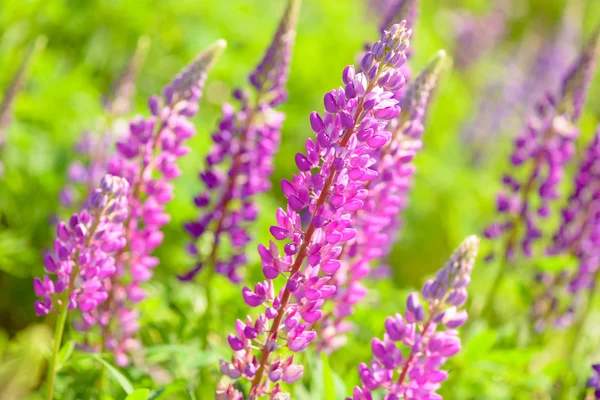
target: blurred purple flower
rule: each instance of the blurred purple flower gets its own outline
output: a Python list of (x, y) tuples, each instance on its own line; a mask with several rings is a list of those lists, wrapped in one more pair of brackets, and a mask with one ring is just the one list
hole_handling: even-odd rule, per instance
[(561, 28), (551, 39), (544, 39), (545, 33), (533, 32), (527, 34), (517, 48), (509, 54), (501, 56), (498, 65), (498, 69), (490, 74), (499, 78), (488, 80), (478, 96), (478, 108), (474, 118), (461, 131), (462, 142), (471, 149), (474, 164), (479, 164), (495, 151), (498, 138), (503, 134), (516, 131), (526, 115), (534, 110), (535, 104), (548, 90), (553, 93), (558, 90), (562, 75), (576, 55), (580, 40), (580, 11), (575, 1), (567, 5)]
[(109, 125), (100, 128), (101, 134), (90, 131), (85, 131), (74, 147), (75, 152), (79, 155), (79, 159), (72, 162), (68, 168), (68, 182), (59, 194), (59, 201), (66, 208), (78, 207), (77, 200), (85, 197), (98, 183), (108, 169), (108, 163), (114, 152), (114, 145), (116, 141), (123, 138), (127, 133), (127, 123), (122, 119), (125, 114), (130, 113), (132, 99), (135, 93), (135, 80), (147, 53), (149, 41), (144, 37), (139, 40), (135, 53), (120, 78), (116, 80), (111, 92), (103, 101), (107, 120), (99, 125)]
[[(568, 274), (565, 270), (554, 277), (550, 276), (540, 280), (546, 290), (536, 301), (534, 311), (538, 326), (543, 329), (548, 320), (552, 320), (555, 326), (563, 328), (570, 326), (574, 319), (574, 313), (578, 305), (584, 302), (582, 297), (593, 294), (597, 289), (598, 277), (600, 270), (600, 256), (597, 250), (600, 245), (600, 126), (599, 124), (595, 137), (588, 147), (580, 164), (578, 172), (574, 179), (574, 189), (568, 200), (566, 207), (561, 211), (562, 219), (560, 227), (553, 237), (553, 244), (548, 250), (549, 255), (570, 255), (576, 258), (578, 262), (578, 270), (573, 274)], [(569, 300), (566, 310), (559, 308), (560, 292), (563, 286), (567, 288)]]
[(496, 46), (505, 37), (506, 27), (508, 17), (506, 0), (496, 0), (491, 10), (483, 15), (477, 15), (465, 10), (456, 13), (454, 18), (456, 49), (454, 56), (455, 64), (459, 70), (463, 70), (467, 69), (479, 60), (487, 52)]
[(530, 119), (526, 130), (516, 138), (510, 160), (513, 166), (517, 167), (516, 171), (527, 171), (521, 178), (507, 173), (503, 178), (504, 189), (497, 197), (497, 210), (503, 216), (502, 220), (488, 227), (484, 235), (490, 239), (505, 238), (504, 257), (509, 260), (514, 257), (516, 246), (520, 246), (523, 254), (529, 258), (532, 254), (532, 244), (542, 236), (538, 220), (547, 218), (550, 212), (550, 204), (559, 197), (558, 188), (564, 174), (564, 167), (571, 159), (575, 150), (574, 142), (580, 132), (574, 124), (578, 119), (583, 99), (589, 85), (594, 68), (598, 42), (596, 34), (586, 46), (565, 77), (558, 97), (548, 94), (537, 106), (535, 116)]

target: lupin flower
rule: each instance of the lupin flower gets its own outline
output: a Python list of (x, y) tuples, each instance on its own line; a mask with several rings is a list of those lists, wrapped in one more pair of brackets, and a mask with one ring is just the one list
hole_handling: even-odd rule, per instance
[(138, 344), (134, 337), (138, 329), (137, 312), (131, 307), (146, 297), (141, 285), (152, 277), (152, 270), (160, 261), (151, 255), (164, 239), (160, 229), (171, 219), (165, 211), (165, 206), (172, 198), (173, 186), (171, 182), (181, 174), (175, 161), (189, 152), (184, 142), (195, 134), (195, 129), (189, 119), (197, 113), (199, 102), (208, 72), (225, 47), (225, 41), (218, 41), (200, 54), (164, 88), (162, 99), (153, 95), (149, 100), (149, 108), (152, 114), (149, 118), (135, 117), (130, 124), (129, 134), (117, 144), (117, 153), (109, 163), (109, 173), (125, 178), (131, 186), (129, 198), (130, 216), (125, 222), (125, 235), (128, 245), (118, 253), (116, 259), (117, 272), (113, 277), (109, 289), (109, 301), (100, 309), (85, 317), (79, 325), (80, 329), (87, 330), (96, 325), (100, 326), (103, 340), (102, 347), (114, 352), (117, 364), (122, 366), (128, 363), (127, 352), (136, 348)]
[[(421, 295), (427, 306), (422, 305), (417, 292), (411, 293), (407, 298), (405, 314), (388, 317), (385, 322), (385, 334), (383, 340), (376, 338), (371, 343), (374, 358), (369, 365), (362, 363), (359, 367), (359, 373), (362, 385), (354, 389), (352, 400), (370, 400), (374, 391), (382, 390), (386, 400), (408, 399), (421, 400), (432, 400), (443, 399), (436, 392), (449, 374), (441, 369), (447, 359), (460, 351), (461, 345), (457, 329), (466, 322), (467, 314), (465, 310), (461, 310), (467, 299), (467, 291), (480, 240), (474, 236), (470, 236), (461, 244), (441, 270), (437, 272), (435, 279), (427, 281), (422, 288)], [(439, 330), (443, 326), (447, 330)]]
[(487, 82), (478, 96), (477, 111), (473, 120), (468, 123), (461, 132), (462, 142), (471, 149), (473, 156), (473, 164), (479, 164), (487, 158), (488, 154), (495, 152), (498, 138), (502, 135), (517, 131), (523, 120), (534, 109), (536, 101), (549, 91), (554, 92), (559, 88), (562, 76), (576, 55), (580, 40), (580, 20), (577, 14), (577, 2), (568, 2), (561, 28), (553, 38), (541, 40), (537, 32), (527, 35), (514, 51), (500, 58), (498, 72), (492, 74), (498, 77)]
[(579, 117), (582, 101), (591, 80), (591, 73), (594, 69), (598, 41), (596, 35), (586, 46), (565, 77), (559, 98), (548, 94), (537, 107), (537, 115), (529, 120), (526, 130), (515, 139), (513, 151), (510, 158), (512, 165), (528, 172), (521, 178), (506, 174), (503, 179), (504, 190), (497, 196), (497, 209), (503, 216), (504, 221), (491, 225), (485, 232), (485, 237), (492, 238), (504, 237), (506, 241), (504, 258), (513, 259), (516, 246), (520, 246), (523, 254), (529, 258), (532, 254), (532, 244), (542, 236), (538, 219), (545, 219), (550, 213), (550, 204), (559, 197), (558, 188), (564, 174), (564, 167), (571, 159), (575, 150), (574, 141), (579, 133), (575, 123)]
[(330, 352), (345, 343), (344, 333), (352, 327), (345, 319), (352, 314), (354, 305), (360, 302), (367, 294), (367, 289), (360, 283), (368, 275), (372, 273), (376, 263), (385, 261), (402, 225), (401, 214), (407, 205), (415, 169), (413, 160), (422, 146), (422, 140), (426, 111), (430, 103), (432, 93), (436, 87), (440, 71), (446, 57), (445, 52), (441, 50), (406, 89), (403, 97), (400, 101), (401, 114), (389, 123), (388, 128), (392, 134), (392, 140), (373, 155), (378, 162), (371, 167), (378, 171), (378, 177), (367, 184), (369, 194), (362, 209), (357, 211), (353, 228), (357, 230), (356, 237), (344, 245), (340, 259), (342, 263), (340, 268), (333, 276), (332, 282), (338, 288), (333, 296), (333, 310), (325, 315), (320, 323), (319, 348)]
[(588, 381), (587, 384), (588, 387), (593, 389), (593, 393), (594, 399), (599, 400), (600, 398), (600, 364), (593, 364), (592, 367), (593, 371), (591, 376)]
[(467, 69), (480, 59), (487, 52), (494, 47), (501, 41), (505, 34), (508, 17), (506, 0), (495, 0), (491, 10), (483, 15), (475, 15), (467, 11), (462, 11), (454, 16), (454, 24), (456, 32), (456, 49), (454, 55), (456, 62), (456, 67), (461, 70)]
[[(306, 153), (296, 153), (295, 160), (300, 172), (290, 181), (282, 180), (282, 188), (287, 200), (287, 207), (276, 212), (277, 225), (271, 227), (271, 233), (276, 240), (285, 242), (282, 255), (274, 242), (258, 248), (266, 281), (256, 284), (255, 289), (243, 288), (244, 302), (253, 307), (262, 306), (266, 309), (256, 320), (236, 321), (236, 332), (227, 338), (235, 353), (231, 362), (221, 361), (221, 372), (233, 379), (243, 378), (252, 381), (248, 398), (290, 398), (282, 392), (279, 381), (291, 383), (302, 377), (303, 367), (293, 363), (293, 356), (285, 358), (281, 353), (283, 347), (294, 353), (303, 351), (318, 335), (309, 327), (321, 318), (323, 302), (334, 294), (336, 287), (328, 283), (341, 264), (339, 257), (344, 244), (355, 237), (356, 231), (351, 227), (353, 214), (362, 207), (368, 194), (367, 183), (377, 177), (377, 172), (371, 168), (375, 161), (371, 152), (386, 145), (393, 135), (385, 129), (389, 121), (398, 116), (400, 109), (393, 95), (405, 82), (400, 70), (404, 61), (410, 31), (401, 23), (390, 28), (362, 59), (361, 66), (363, 72), (356, 73), (352, 66), (346, 67), (342, 75), (344, 87), (329, 92), (324, 97), (325, 113), (324, 118), (314, 111), (309, 119), (316, 137), (306, 141)], [(277, 279), (283, 281), (280, 288), (275, 288)]]
[[(223, 105), (223, 117), (218, 126), (218, 130), (212, 136), (214, 144), (206, 158), (206, 168), (198, 174), (207, 189), (194, 198), (194, 204), (203, 211), (196, 219), (185, 224), (185, 228), (193, 239), (187, 249), (199, 259), (195, 269), (178, 278), (191, 281), (205, 263), (234, 282), (239, 282), (238, 268), (246, 262), (244, 250), (251, 238), (248, 225), (258, 217), (258, 209), (255, 199), (256, 195), (270, 190), (270, 177), (273, 171), (273, 157), (279, 146), (284, 114), (274, 109), (287, 98), (286, 85), (300, 4), (300, 0), (290, 0), (273, 40), (264, 57), (249, 79), (256, 92), (253, 99), (239, 89), (233, 94), (241, 104), (241, 109), (237, 112), (231, 104)], [(206, 240), (210, 236), (210, 252), (199, 257), (197, 243), (201, 239)], [(221, 244), (225, 240), (230, 244), (231, 254), (222, 254)]]
[(137, 48), (131, 60), (121, 76), (115, 83), (110, 93), (103, 101), (107, 116), (100, 133), (89, 131), (84, 132), (81, 138), (77, 142), (74, 147), (75, 152), (80, 155), (80, 159), (72, 162), (68, 168), (68, 182), (59, 194), (60, 203), (65, 207), (69, 208), (74, 206), (77, 199), (86, 197), (89, 192), (96, 186), (108, 169), (108, 163), (112, 156), (115, 142), (126, 134), (126, 125), (122, 118), (126, 114), (131, 111), (131, 102), (135, 92), (135, 80), (147, 53), (149, 42), (146, 37), (142, 37), (138, 42)]
[(110, 175), (105, 175), (100, 182), (100, 188), (93, 191), (84, 208), (79, 212), (72, 215), (68, 221), (59, 223), (57, 227), (57, 237), (54, 244), (54, 251), (45, 254), (44, 263), (46, 272), (55, 276), (55, 280), (46, 274), (43, 279), (34, 278), (34, 292), (43, 299), (35, 303), (35, 311), (38, 316), (45, 315), (54, 310), (62, 312), (68, 304), (68, 310), (80, 309), (84, 313), (90, 313), (108, 298), (105, 281), (116, 273), (115, 254), (125, 246), (124, 223), (128, 215), (127, 198), (129, 194), (129, 184), (125, 179)]
[[(560, 327), (568, 327), (573, 320), (573, 316), (576, 306), (583, 301), (580, 297), (597, 289), (598, 276), (600, 269), (600, 256), (596, 250), (600, 245), (600, 127), (599, 125), (596, 134), (585, 153), (577, 174), (574, 179), (574, 189), (568, 200), (567, 206), (562, 210), (562, 223), (553, 238), (553, 244), (548, 250), (549, 255), (571, 255), (578, 260), (578, 270), (570, 276), (564, 271), (554, 278), (546, 277), (544, 281), (552, 283), (543, 297), (538, 299), (538, 303), (549, 296), (552, 300), (551, 314), (541, 314), (547, 321), (549, 316), (555, 318), (554, 324)], [(557, 292), (566, 284), (571, 302), (566, 311), (557, 309), (558, 303)]]

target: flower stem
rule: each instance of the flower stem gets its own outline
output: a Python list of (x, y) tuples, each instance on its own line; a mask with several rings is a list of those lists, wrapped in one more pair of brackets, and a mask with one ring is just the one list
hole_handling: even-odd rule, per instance
[(205, 290), (206, 304), (205, 313), (203, 318), (202, 337), (202, 347), (205, 351), (208, 347), (208, 336), (210, 332), (210, 325), (212, 322), (213, 309), (212, 311), (213, 304), (213, 300), (212, 282), (214, 275), (215, 269), (214, 265), (210, 265), (207, 272), (206, 276), (205, 285), (204, 284)]
[(48, 393), (47, 400), (53, 400), (55, 379), (59, 353), (60, 351), (64, 329), (66, 324), (68, 309), (68, 302), (65, 302), (62, 310), (56, 323), (54, 336), (54, 340), (53, 351), (51, 356), (50, 365), (48, 372)]

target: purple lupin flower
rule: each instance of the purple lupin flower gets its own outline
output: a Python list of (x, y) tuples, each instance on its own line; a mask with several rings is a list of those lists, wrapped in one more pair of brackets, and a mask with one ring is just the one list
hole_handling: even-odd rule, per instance
[[(523, 178), (506, 174), (503, 179), (505, 190), (497, 196), (497, 211), (504, 216), (504, 220), (487, 228), (485, 236), (492, 239), (502, 236), (506, 238), (505, 257), (509, 259), (513, 257), (517, 244), (521, 247), (523, 254), (528, 257), (532, 254), (532, 243), (542, 236), (537, 220), (548, 217), (550, 210), (550, 203), (558, 198), (558, 185), (562, 179), (564, 166), (570, 161), (574, 152), (574, 141), (579, 133), (577, 127), (573, 125), (579, 117), (582, 99), (590, 83), (591, 73), (594, 69), (597, 50), (597, 36), (594, 37), (585, 48), (564, 79), (561, 92), (558, 98), (548, 94), (537, 107), (537, 115), (529, 120), (527, 129), (515, 139), (513, 152), (510, 157), (511, 164), (523, 171), (526, 165), (532, 167)], [(536, 191), (540, 197), (535, 196)]]
[[(362, 363), (359, 367), (359, 373), (362, 385), (354, 389), (352, 400), (370, 400), (372, 391), (382, 390), (386, 394), (384, 398), (389, 400), (400, 399), (431, 400), (443, 399), (436, 392), (449, 373), (440, 369), (448, 358), (460, 351), (461, 345), (457, 329), (466, 322), (467, 314), (465, 310), (460, 309), (467, 301), (467, 291), (480, 240), (474, 236), (470, 236), (461, 244), (441, 270), (437, 272), (435, 279), (427, 281), (422, 288), (421, 295), (428, 307), (423, 306), (417, 292), (413, 292), (408, 296), (404, 316), (397, 314), (386, 319), (384, 340), (374, 338), (371, 344), (374, 358), (369, 365)], [(404, 353), (398, 346), (405, 347)], [(447, 330), (439, 330), (443, 326)]]
[[(375, 161), (371, 152), (386, 145), (393, 134), (384, 130), (390, 120), (398, 116), (400, 109), (393, 95), (405, 82), (400, 69), (405, 60), (404, 52), (408, 46), (409, 31), (403, 22), (390, 28), (362, 59), (361, 66), (363, 72), (357, 74), (352, 66), (346, 67), (342, 75), (344, 86), (328, 93), (324, 97), (325, 113), (324, 118), (314, 111), (309, 119), (316, 137), (306, 141), (306, 153), (296, 153), (295, 160), (300, 172), (290, 181), (282, 180), (282, 188), (287, 200), (287, 208), (276, 212), (277, 225), (271, 227), (271, 233), (277, 241), (286, 241), (281, 255), (275, 242), (258, 247), (266, 280), (255, 285), (254, 290), (244, 286), (242, 293), (245, 301), (250, 307), (265, 306), (265, 311), (254, 321), (249, 317), (244, 321), (237, 321), (235, 334), (229, 335), (228, 341), (235, 353), (231, 363), (221, 360), (221, 372), (233, 379), (243, 378), (250, 381), (249, 398), (283, 396), (278, 381), (292, 383), (302, 377), (303, 367), (293, 363), (293, 356), (283, 359), (275, 353), (282, 346), (295, 353), (303, 351), (318, 335), (309, 327), (319, 320), (323, 313), (321, 307), (326, 299), (332, 296), (337, 288), (328, 282), (341, 265), (339, 258), (343, 245), (355, 237), (356, 231), (351, 227), (353, 214), (362, 207), (368, 194), (367, 183), (377, 177), (377, 171), (371, 168)], [(232, 382), (229, 398), (237, 396)], [(275, 288), (277, 281), (282, 281), (281, 287)]]
[(96, 186), (108, 169), (108, 163), (113, 154), (114, 145), (116, 141), (126, 135), (127, 125), (123, 120), (124, 115), (131, 111), (131, 102), (135, 92), (135, 80), (146, 56), (149, 44), (147, 37), (142, 37), (138, 42), (135, 52), (120, 78), (116, 80), (111, 92), (103, 101), (107, 117), (100, 134), (96, 132), (85, 131), (74, 147), (75, 152), (80, 156), (78, 160), (72, 161), (68, 168), (68, 182), (59, 194), (60, 203), (65, 207), (70, 208), (74, 206), (77, 199), (86, 197), (89, 192)]
[(593, 398), (597, 400), (600, 399), (600, 364), (593, 364), (592, 367), (592, 374), (588, 381), (587, 382), (587, 387), (593, 389)]
[(542, 237), (540, 221), (550, 216), (550, 204), (560, 197), (558, 189), (563, 176), (565, 166), (571, 159), (575, 151), (574, 141), (579, 135), (578, 129), (574, 124), (580, 115), (582, 102), (590, 82), (595, 66), (595, 60), (598, 49), (598, 36), (597, 32), (587, 44), (564, 78), (561, 91), (557, 98), (549, 93), (537, 106), (536, 115), (530, 119), (526, 130), (515, 139), (513, 152), (510, 157), (511, 164), (517, 168), (516, 172), (525, 171), (520, 178), (513, 174), (506, 174), (503, 178), (504, 190), (497, 195), (497, 209), (502, 217), (500, 221), (489, 226), (483, 234), (489, 239), (503, 239), (503, 261), (483, 306), (483, 311), (491, 306), (503, 275), (503, 267), (507, 261), (513, 260), (518, 246), (525, 257), (531, 257), (533, 253), (533, 244)]
[(478, 96), (477, 112), (474, 117), (461, 131), (462, 142), (471, 149), (473, 156), (473, 164), (480, 164), (494, 151), (499, 136), (517, 131), (524, 118), (534, 110), (535, 103), (549, 90), (553, 93), (558, 89), (562, 76), (572, 60), (576, 57), (580, 39), (580, 20), (577, 15), (577, 2), (567, 3), (560, 30), (551, 39), (541, 39), (539, 32), (528, 33), (515, 50), (500, 57), (498, 70), (491, 73), (498, 77), (487, 82)]
[[(241, 104), (241, 109), (237, 112), (231, 104), (223, 105), (223, 117), (218, 125), (218, 130), (212, 136), (214, 144), (206, 158), (205, 169), (198, 174), (207, 189), (194, 198), (195, 205), (201, 209), (201, 214), (196, 219), (185, 224), (185, 228), (193, 239), (187, 249), (200, 259), (193, 270), (178, 277), (182, 280), (192, 280), (205, 263), (234, 282), (239, 282), (238, 268), (246, 262), (245, 248), (251, 238), (248, 226), (258, 217), (258, 209), (255, 199), (256, 195), (270, 190), (270, 177), (273, 171), (273, 157), (279, 146), (284, 114), (275, 110), (287, 97), (286, 87), (300, 4), (300, 0), (290, 0), (273, 40), (264, 57), (249, 79), (256, 92), (253, 99), (239, 89), (233, 94)], [(196, 242), (202, 239), (206, 240), (207, 232), (212, 238), (209, 252), (200, 256)], [(230, 244), (231, 254), (222, 254), (222, 243), (224, 239)]]
[(501, 41), (505, 34), (508, 17), (506, 0), (495, 0), (491, 10), (483, 15), (475, 15), (467, 11), (462, 11), (456, 14), (454, 18), (454, 22), (456, 33), (456, 49), (454, 55), (457, 69), (462, 70), (467, 69), (480, 59), (488, 51)]
[(369, 195), (366, 199), (363, 208), (356, 213), (353, 226), (357, 232), (355, 238), (344, 245), (340, 259), (342, 264), (339, 270), (333, 275), (332, 283), (338, 288), (333, 296), (333, 310), (325, 315), (319, 326), (320, 337), (319, 348), (329, 352), (339, 347), (345, 343), (344, 333), (352, 327), (345, 319), (352, 314), (354, 305), (360, 302), (367, 294), (367, 289), (360, 283), (366, 276), (372, 273), (377, 262), (382, 262), (387, 258), (401, 226), (401, 214), (407, 205), (415, 169), (413, 159), (422, 146), (422, 136), (426, 113), (432, 94), (436, 87), (440, 71), (446, 57), (445, 52), (440, 51), (435, 56), (405, 91), (404, 97), (400, 100), (401, 114), (389, 123), (388, 128), (392, 134), (392, 140), (373, 155), (378, 162), (371, 167), (378, 171), (378, 177), (367, 184)]
[(57, 235), (53, 251), (46, 254), (44, 258), (45, 271), (56, 278), (45, 275), (43, 279), (35, 278), (33, 284), (35, 294), (43, 299), (34, 303), (34, 309), (37, 315), (45, 315), (54, 310), (59, 314), (56, 323), (53, 348), (48, 371), (48, 398), (53, 399), (54, 383), (57, 370), (58, 358), (68, 312), (78, 308), (81, 312), (83, 318), (93, 315), (97, 308), (109, 298), (110, 279), (116, 272), (116, 255), (127, 243), (125, 235), (125, 222), (130, 214), (128, 201), (130, 186), (126, 179), (108, 174), (101, 179), (100, 188), (93, 191), (80, 212), (74, 213), (66, 223), (62, 222), (57, 225)]
[(129, 197), (130, 216), (125, 223), (126, 247), (117, 254), (116, 261), (117, 272), (111, 281), (108, 302), (101, 308), (81, 321), (79, 328), (85, 331), (96, 325), (100, 327), (103, 340), (101, 346), (114, 353), (116, 363), (122, 366), (128, 363), (127, 352), (140, 346), (134, 336), (138, 329), (137, 312), (131, 307), (146, 297), (141, 285), (152, 277), (152, 270), (160, 261), (151, 254), (162, 243), (163, 235), (160, 229), (171, 219), (165, 211), (165, 206), (172, 198), (173, 186), (171, 182), (181, 174), (175, 161), (189, 152), (184, 142), (195, 134), (195, 129), (189, 118), (196, 114), (208, 72), (225, 47), (225, 41), (218, 41), (200, 54), (164, 88), (162, 99), (153, 95), (149, 100), (149, 108), (152, 114), (149, 118), (135, 117), (131, 122), (128, 136), (117, 144), (117, 153), (109, 163), (109, 173), (126, 178), (132, 188)]
[[(600, 245), (600, 124), (595, 136), (586, 151), (574, 180), (574, 189), (568, 200), (567, 206), (561, 211), (562, 219), (560, 227), (553, 237), (553, 244), (548, 250), (549, 255), (569, 255), (575, 257), (578, 262), (578, 269), (573, 275), (563, 271), (555, 277), (546, 276), (539, 281), (546, 287), (546, 291), (536, 302), (534, 312), (536, 316), (538, 326), (543, 327), (550, 318), (556, 327), (567, 327), (573, 322), (575, 309), (583, 302), (582, 296), (595, 293), (600, 267), (600, 256), (597, 250)], [(570, 302), (566, 311), (559, 309), (559, 293), (566, 284)], [(539, 308), (550, 303), (549, 308)]]
[(42, 279), (34, 278), (34, 292), (43, 299), (35, 303), (35, 313), (40, 316), (45, 315), (54, 310), (62, 311), (67, 304), (70, 311), (78, 308), (84, 313), (90, 313), (108, 298), (105, 281), (116, 273), (115, 254), (125, 246), (124, 223), (128, 215), (127, 199), (129, 192), (129, 183), (124, 179), (110, 175), (105, 175), (100, 182), (100, 188), (93, 191), (82, 210), (72, 215), (68, 221), (59, 223), (53, 251), (46, 254), (44, 258), (45, 271), (55, 276), (55, 280), (46, 275)]

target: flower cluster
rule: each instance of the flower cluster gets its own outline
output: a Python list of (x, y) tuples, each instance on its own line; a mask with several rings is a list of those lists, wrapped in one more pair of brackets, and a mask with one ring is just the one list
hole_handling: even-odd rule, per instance
[[(435, 278), (425, 283), (421, 292), (423, 298), (428, 304), (427, 309), (421, 304), (418, 293), (414, 292), (408, 295), (404, 317), (400, 313), (386, 319), (384, 340), (374, 338), (371, 345), (374, 358), (370, 365), (363, 363), (358, 367), (362, 386), (354, 388), (353, 400), (369, 400), (373, 391), (383, 389), (386, 394), (385, 399), (396, 399), (435, 400), (443, 398), (435, 393), (447, 376), (447, 372), (440, 369), (449, 357), (461, 350), (461, 344), (456, 329), (465, 323), (467, 316), (466, 310), (458, 310), (467, 301), (467, 289), (480, 242), (476, 236), (470, 236), (462, 243), (442, 269), (438, 271)], [(405, 357), (398, 345), (407, 347), (408, 353)], [(439, 325), (444, 326), (447, 330), (438, 330)]]
[(47, 253), (43, 259), (46, 272), (55, 276), (54, 280), (47, 275), (42, 279), (34, 278), (34, 293), (43, 299), (35, 303), (35, 311), (37, 315), (43, 315), (66, 306), (71, 310), (78, 308), (84, 313), (90, 313), (108, 298), (107, 280), (116, 273), (115, 254), (125, 246), (124, 223), (128, 215), (128, 207), (129, 183), (120, 177), (105, 175), (100, 182), (100, 187), (92, 192), (83, 209), (79, 212), (72, 215), (68, 221), (59, 223), (53, 253)]
[(430, 103), (431, 95), (436, 87), (439, 74), (446, 54), (441, 50), (408, 87), (400, 101), (401, 114), (389, 123), (388, 128), (392, 134), (392, 140), (373, 154), (377, 162), (371, 167), (378, 171), (378, 177), (367, 184), (369, 195), (365, 200), (364, 205), (355, 215), (353, 226), (356, 231), (356, 237), (344, 245), (340, 259), (342, 263), (340, 268), (333, 276), (332, 281), (338, 289), (333, 297), (333, 310), (325, 315), (320, 324), (320, 348), (330, 351), (344, 344), (345, 340), (344, 333), (352, 327), (345, 319), (352, 314), (354, 305), (360, 302), (368, 292), (361, 282), (363, 278), (372, 272), (374, 262), (386, 259), (401, 227), (401, 213), (406, 207), (415, 169), (413, 159), (422, 146), (421, 138), (423, 133), (426, 111)]
[[(258, 211), (255, 199), (256, 195), (270, 190), (270, 177), (273, 171), (273, 157), (279, 146), (284, 115), (274, 109), (287, 98), (286, 85), (294, 40), (300, 0), (290, 0), (273, 40), (260, 64), (250, 76), (250, 82), (256, 91), (253, 101), (242, 90), (235, 90), (234, 97), (241, 102), (241, 109), (237, 112), (231, 104), (223, 105), (223, 116), (218, 125), (218, 130), (212, 136), (214, 144), (206, 157), (205, 168), (199, 175), (207, 189), (194, 198), (195, 205), (202, 209), (202, 214), (192, 221), (185, 224), (185, 228), (194, 241), (188, 246), (189, 253), (200, 258), (194, 270), (180, 276), (180, 280), (191, 280), (200, 270), (205, 263), (234, 282), (240, 281), (237, 269), (247, 261), (243, 250), (251, 239), (247, 225), (257, 218)], [(210, 251), (200, 257), (197, 242), (210, 236)], [(219, 254), (224, 238), (228, 243), (232, 254)]]
[[(259, 245), (259, 252), (266, 281), (256, 284), (254, 291), (246, 287), (242, 291), (245, 302), (252, 307), (264, 306), (266, 310), (253, 322), (250, 317), (236, 323), (236, 333), (228, 337), (230, 345), (235, 352), (231, 363), (221, 361), (221, 372), (233, 379), (243, 377), (251, 381), (250, 398), (280, 395), (279, 379), (292, 382), (302, 377), (303, 367), (292, 363), (293, 359), (274, 354), (278, 348), (285, 347), (292, 352), (302, 352), (318, 334), (309, 327), (321, 318), (323, 302), (335, 293), (336, 287), (328, 283), (341, 264), (339, 258), (344, 244), (355, 237), (357, 231), (352, 228), (352, 216), (363, 206), (368, 194), (367, 183), (377, 177), (377, 171), (371, 168), (375, 162), (372, 153), (389, 142), (393, 133), (385, 130), (388, 122), (398, 116), (400, 109), (393, 95), (405, 82), (400, 70), (404, 62), (410, 32), (403, 23), (390, 27), (362, 58), (360, 74), (351, 66), (346, 67), (342, 75), (343, 87), (324, 95), (325, 117), (313, 112), (309, 120), (316, 137), (306, 141), (306, 154), (296, 153), (295, 160), (300, 172), (290, 181), (282, 180), (282, 188), (287, 200), (287, 209), (279, 209), (276, 214), (277, 224), (269, 229), (276, 241), (285, 241), (282, 255), (274, 241), (269, 246)], [(281, 276), (285, 282), (279, 291), (275, 289), (275, 280)], [(233, 384), (227, 389), (232, 399), (236, 394)]]
[(530, 119), (526, 130), (515, 139), (513, 151), (510, 158), (512, 165), (526, 172), (522, 178), (508, 174), (503, 177), (504, 190), (497, 196), (497, 209), (504, 217), (504, 221), (489, 226), (484, 234), (487, 238), (505, 237), (506, 242), (504, 258), (512, 259), (517, 246), (520, 246), (523, 254), (529, 258), (532, 254), (532, 244), (542, 236), (538, 219), (550, 216), (550, 203), (559, 197), (558, 187), (564, 174), (564, 168), (575, 152), (574, 141), (579, 133), (575, 123), (579, 117), (581, 105), (591, 79), (591, 73), (594, 69), (598, 41), (596, 35), (584, 49), (565, 77), (559, 97), (548, 94), (537, 106), (537, 115)]
[(59, 194), (60, 203), (65, 207), (69, 208), (75, 206), (78, 198), (85, 198), (90, 191), (95, 187), (108, 169), (108, 163), (112, 155), (115, 141), (122, 138), (126, 133), (127, 125), (121, 117), (130, 112), (132, 98), (135, 93), (135, 80), (147, 53), (149, 41), (144, 37), (139, 40), (135, 53), (120, 78), (116, 80), (110, 95), (103, 100), (104, 108), (107, 114), (106, 121), (99, 122), (101, 135), (87, 130), (74, 146), (75, 152), (80, 156), (81, 160), (72, 161), (68, 169), (68, 182)]
[(115, 353), (116, 362), (120, 365), (126, 365), (128, 361), (126, 352), (135, 348), (138, 343), (132, 338), (138, 329), (137, 312), (130, 307), (146, 297), (140, 285), (152, 277), (152, 270), (160, 261), (151, 254), (162, 242), (163, 234), (160, 230), (170, 219), (164, 207), (173, 197), (173, 187), (171, 181), (181, 174), (175, 161), (189, 152), (189, 148), (185, 147), (185, 141), (195, 134), (195, 129), (189, 118), (196, 114), (203, 87), (208, 71), (225, 46), (224, 41), (220, 41), (203, 52), (168, 85), (163, 89), (163, 99), (153, 95), (149, 100), (149, 106), (152, 116), (148, 118), (136, 117), (131, 121), (128, 135), (121, 141), (117, 142), (117, 153), (110, 161), (108, 167), (111, 174), (125, 178), (132, 187), (128, 199), (130, 214), (125, 223), (125, 237), (128, 245), (118, 253), (116, 259), (117, 270), (109, 289), (109, 300), (105, 305), (83, 320), (80, 329), (87, 330), (96, 325), (100, 326), (103, 340), (102, 346)]
[[(542, 274), (541, 282), (546, 289), (543, 295), (537, 299), (536, 306), (550, 304), (542, 310), (535, 310), (534, 314), (538, 315), (546, 320), (550, 317), (555, 318), (554, 325), (560, 327), (566, 327), (571, 324), (577, 304), (582, 303), (582, 295), (596, 291), (598, 275), (600, 270), (600, 256), (596, 250), (600, 244), (600, 125), (596, 134), (587, 149), (574, 180), (574, 189), (568, 200), (567, 206), (562, 210), (562, 223), (553, 238), (553, 244), (548, 250), (548, 255), (569, 255), (575, 257), (579, 264), (576, 273), (572, 274), (562, 271), (554, 277), (547, 274)], [(566, 285), (571, 302), (566, 311), (559, 309), (559, 292)], [(539, 311), (547, 311), (540, 315)]]

